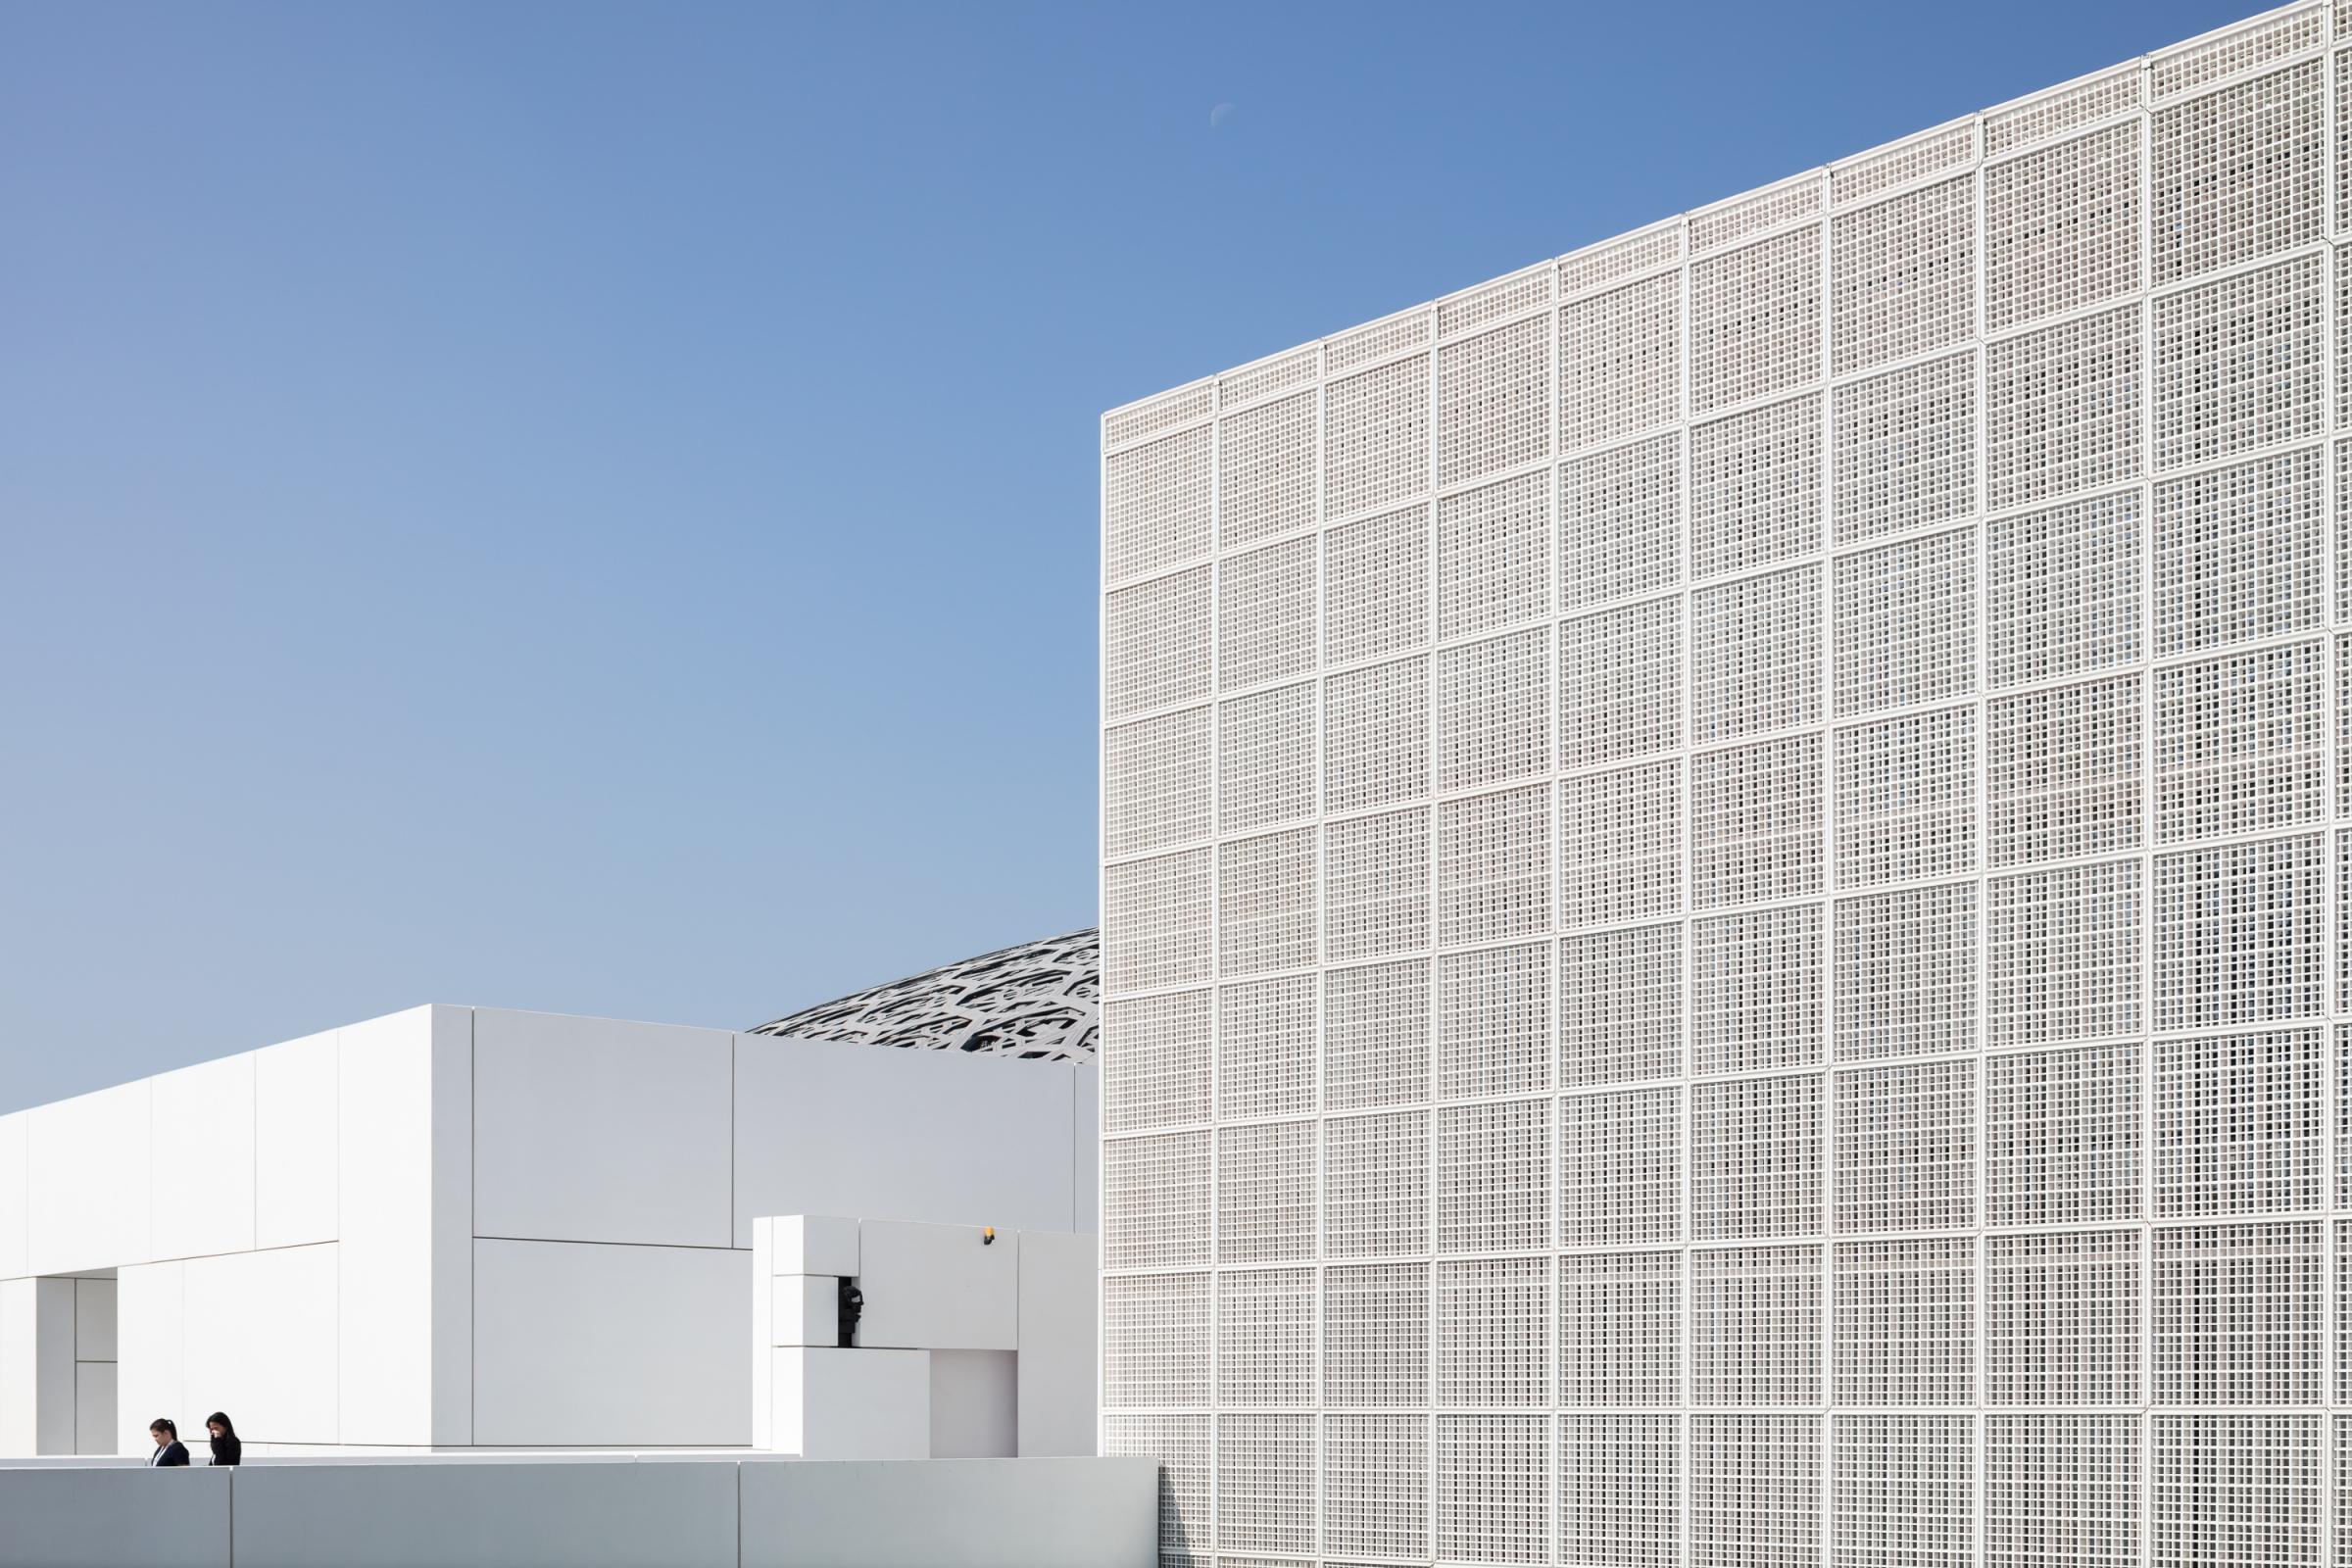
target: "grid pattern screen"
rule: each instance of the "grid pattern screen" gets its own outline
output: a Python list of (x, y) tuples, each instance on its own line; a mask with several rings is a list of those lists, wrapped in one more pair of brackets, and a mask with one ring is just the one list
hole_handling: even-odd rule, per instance
[(2352, 1568), (2352, 2), (2272, 14), (1107, 415), (1103, 426), (1104, 1448), (1160, 1459), (1163, 1562), (1211, 1566), (1549, 1565), (1553, 1568)]

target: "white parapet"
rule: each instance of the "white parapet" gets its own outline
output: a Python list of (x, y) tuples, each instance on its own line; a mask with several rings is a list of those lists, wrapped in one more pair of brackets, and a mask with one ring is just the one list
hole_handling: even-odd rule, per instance
[(108, 1568), (136, 1563), (250, 1568), (408, 1568), (415, 1564), (562, 1563), (574, 1568), (1150, 1568), (1155, 1561), (1156, 1464), (1138, 1458), (820, 1463), (712, 1455), (529, 1455), (423, 1460), (252, 1460), (240, 1469), (0, 1468), (0, 1568)]

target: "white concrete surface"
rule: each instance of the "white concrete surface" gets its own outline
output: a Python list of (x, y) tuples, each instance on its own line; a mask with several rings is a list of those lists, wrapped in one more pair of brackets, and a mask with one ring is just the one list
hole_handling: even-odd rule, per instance
[(78, 1456), (113, 1456), (117, 1450), (117, 1365), (113, 1362), (77, 1361), (74, 1366), (75, 1381), (74, 1403), (75, 1436), (74, 1452)]
[(1021, 1232), (1016, 1406), (1018, 1454), (1023, 1456), (1091, 1455), (1097, 1451), (1098, 1352), (1100, 1329), (1097, 1301), (1099, 1238), (1092, 1233)]
[(944, 1460), (921, 1464), (746, 1464), (741, 1468), (742, 1568), (1152, 1568), (1158, 1561), (1156, 1531), (1157, 1465), (1149, 1459), (1024, 1459), (1010, 1460)]
[(118, 1355), (118, 1338), (117, 1282), (112, 1278), (92, 1279), (74, 1280), (74, 1356), (77, 1361), (115, 1361)]
[(729, 1032), (482, 1008), (474, 1012), (474, 1235), (486, 1237), (724, 1248), (732, 1245), (732, 1080), (734, 1038)]
[(53, 1276), (147, 1261), (151, 1258), (151, 1081), (142, 1081), (33, 1108), (28, 1114), (24, 1184), (27, 1218), (26, 1273)]
[(202, 1436), (200, 1422), (214, 1408), (228, 1411), (246, 1442), (334, 1444), (343, 1441), (340, 1404), (342, 1358), (336, 1335), (340, 1279), (338, 1243), (192, 1259), (182, 1264), (182, 1390), (177, 1404), (130, 1416), (142, 1428), (155, 1414), (170, 1414), (180, 1423), (183, 1441)]
[(934, 1458), (1009, 1458), (1018, 1455), (1017, 1442), (1015, 1351), (991, 1349), (930, 1349), (929, 1427), (928, 1456)]
[(731, 1250), (483, 1240), (475, 1242), (477, 1291), (473, 1391), (474, 1443), (512, 1446), (742, 1446), (752, 1440), (752, 1391), (744, 1366), (741, 1333), (752, 1282), (751, 1254)]
[[(185, 1262), (174, 1261), (120, 1269), (118, 1273), (118, 1389), (116, 1451), (122, 1454), (144, 1454), (151, 1446), (146, 1436), (149, 1422), (164, 1415), (179, 1421), (188, 1408), (185, 1374)], [(237, 1407), (223, 1405), (235, 1416)]]
[(28, 1162), (27, 1132), (29, 1112), (22, 1111), (0, 1116), (0, 1281), (26, 1275), (27, 1198), (26, 1182)]
[(771, 1227), (773, 1242), (772, 1272), (777, 1275), (815, 1275), (856, 1276), (861, 1271), (859, 1220), (854, 1217), (818, 1214), (761, 1216)]
[(269, 1047), (254, 1053), (255, 1131), (255, 1246), (263, 1249), (294, 1246), (338, 1240), (338, 1180), (339, 1072), (337, 1032), (330, 1031)]
[(570, 1458), (528, 1456), (412, 1462), (253, 1460), (238, 1470), (147, 1471), (128, 1459), (104, 1467), (0, 1467), (0, 1568), (91, 1568), (152, 1563), (206, 1568), (405, 1568), (427, 1562), (451, 1568), (535, 1568), (552, 1563), (600, 1568), (1151, 1568), (1156, 1561), (1156, 1466), (1140, 1459), (956, 1460), (916, 1463), (749, 1461), (716, 1456)]
[(924, 1459), (930, 1455), (930, 1381), (928, 1353), (920, 1350), (804, 1348), (779, 1348), (773, 1352), (772, 1440), (776, 1450), (811, 1459)]
[(800, 1041), (749, 1035), (736, 1039), (736, 1246), (748, 1248), (753, 1216), (800, 1213), (1067, 1230), (1078, 1225), (1073, 1105), (1076, 1068), (1068, 1064), (1013, 1062), (942, 1053), (898, 1051), (852, 1043)]
[(646, 1568), (657, 1563), (684, 1568), (735, 1568), (737, 1509), (735, 1467), (727, 1462), (595, 1464), (572, 1463), (254, 1466), (235, 1478), (234, 1559), (239, 1568), (409, 1568), (427, 1562), (442, 1568)]
[(472, 1018), (466, 1010), (429, 1005), (338, 1031), (340, 1265), (338, 1347), (344, 1444), (417, 1446), (471, 1443), (470, 1035)]
[(994, 1244), (984, 1243), (982, 1230), (967, 1225), (932, 1225), (884, 1220), (861, 1220), (859, 1277), (864, 1298), (857, 1344), (862, 1347), (945, 1349), (1015, 1349), (1018, 1346), (1019, 1232), (999, 1228)]
[(113, 1455), (117, 1450), (117, 1282), (110, 1278), (80, 1278), (71, 1281), (74, 1305), (74, 1453), (79, 1456)]
[(230, 1495), (233, 1471), (194, 1468), (156, 1473), (126, 1465), (102, 1468), (0, 1468), (0, 1568), (124, 1568), (128, 1565), (168, 1565), (172, 1568), (227, 1568), (230, 1561)]
[(0, 1452), (69, 1456), (77, 1450), (75, 1342), (75, 1282), (70, 1279), (34, 1278), (0, 1282)]
[(159, 1075), (151, 1080), (152, 1166), (150, 1174), (151, 1258), (163, 1260), (252, 1250), (255, 1245), (255, 1056), (248, 1053)]
[(771, 1284), (771, 1343), (776, 1346), (838, 1347), (840, 1320), (840, 1282), (832, 1275), (775, 1275)]

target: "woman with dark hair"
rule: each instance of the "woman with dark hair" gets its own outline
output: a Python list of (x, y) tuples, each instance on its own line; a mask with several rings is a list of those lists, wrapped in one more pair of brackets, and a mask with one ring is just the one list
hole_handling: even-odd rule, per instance
[(241, 1441), (237, 1436), (228, 1417), (222, 1411), (216, 1411), (207, 1418), (212, 1455), (211, 1463), (216, 1466), (235, 1466), (241, 1463)]
[(154, 1420), (149, 1429), (155, 1447), (147, 1462), (149, 1467), (184, 1467), (190, 1464), (188, 1452), (177, 1437), (175, 1423), (169, 1417)]

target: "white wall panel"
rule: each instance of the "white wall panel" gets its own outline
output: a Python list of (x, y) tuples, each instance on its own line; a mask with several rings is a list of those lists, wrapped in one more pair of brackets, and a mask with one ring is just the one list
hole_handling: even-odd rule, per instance
[(338, 1030), (339, 1346), (343, 1443), (415, 1446), (470, 1443), (471, 1306), (470, 1190), (470, 1012), (430, 1005)]
[(74, 1399), (75, 1440), (74, 1453), (85, 1456), (100, 1456), (117, 1454), (117, 1363), (110, 1361), (77, 1361), (75, 1365)]
[(744, 1250), (489, 1240), (475, 1242), (473, 1441), (484, 1446), (741, 1446), (751, 1442), (752, 1402), (744, 1355), (746, 1308), (752, 1298), (752, 1256)]
[(772, 1447), (809, 1459), (921, 1459), (927, 1457), (931, 1434), (929, 1352), (923, 1350), (802, 1348), (775, 1349), (772, 1360)]
[(255, 1245), (255, 1057), (248, 1052), (151, 1078), (153, 1137), (151, 1180), (153, 1230), (150, 1256), (159, 1260), (249, 1250)]
[(1021, 1235), (1017, 1378), (1018, 1452), (1025, 1456), (1093, 1454), (1096, 1450), (1095, 1391), (1100, 1322), (1096, 1306), (1099, 1237), (1093, 1234), (1029, 1231)]
[(151, 1231), (150, 1154), (152, 1134), (150, 1084), (142, 1081), (40, 1106), (27, 1112), (28, 1204), (26, 1272), (55, 1275), (149, 1261)]
[(121, 1269), (117, 1279), (117, 1388), (116, 1452), (141, 1455), (151, 1447), (146, 1431), (151, 1420), (166, 1415), (185, 1425), (188, 1421), (184, 1368), (185, 1302), (183, 1262), (172, 1261)]
[(337, 1341), (339, 1275), (336, 1244), (190, 1259), (183, 1266), (184, 1410), (174, 1415), (192, 1448), (203, 1436), (201, 1419), (215, 1408), (230, 1413), (242, 1438), (256, 1444), (333, 1444), (339, 1442), (339, 1366), (355, 1358), (339, 1356)]
[(762, 1217), (770, 1219), (770, 1273), (777, 1275), (789, 1274), (854, 1276), (860, 1272), (859, 1250), (860, 1227), (858, 1219), (841, 1215), (795, 1214)]
[(118, 1340), (117, 1282), (111, 1278), (74, 1280), (74, 1353), (76, 1361), (111, 1361), (116, 1360)]
[(336, 1032), (329, 1031), (254, 1052), (255, 1245), (265, 1249), (337, 1240), (338, 1185), (338, 1049)]
[(868, 1045), (738, 1035), (736, 1055), (735, 1246), (748, 1248), (755, 1216), (810, 1213), (997, 1226), (1000, 1230), (1069, 1227), (1073, 1213), (1076, 1158), (1072, 1146), (1074, 1076), (1070, 1065), (877, 1049)]
[(1080, 1233), (1098, 1233), (1101, 1225), (1101, 1179), (1100, 1141), (1102, 1122), (1101, 1096), (1102, 1073), (1098, 1063), (1080, 1063), (1074, 1068), (1073, 1106), (1075, 1124), (1074, 1194), (1071, 1229)]
[(27, 1131), (29, 1112), (21, 1111), (0, 1117), (0, 1281), (26, 1274), (27, 1174)]
[(731, 1230), (731, 1034), (703, 1029), (481, 1008), (474, 1013), (474, 1235), (495, 1237), (711, 1247), (729, 1246)]
[(964, 1349), (929, 1351), (929, 1456), (936, 1458), (1014, 1457), (1016, 1450), (1016, 1371), (1013, 1351)]
[(755, 1295), (764, 1295), (770, 1301), (768, 1330), (770, 1346), (839, 1346), (840, 1311), (840, 1276), (784, 1275), (755, 1281)]
[(74, 1380), (74, 1282), (69, 1279), (33, 1278), (0, 1283), (0, 1456), (70, 1455), (75, 1451)]
[(1014, 1349), (1018, 1344), (1019, 1236), (1001, 1230), (994, 1244), (984, 1244), (982, 1230), (973, 1227), (864, 1220), (860, 1226), (859, 1283), (864, 1298), (858, 1333), (860, 1347), (957, 1349)]

